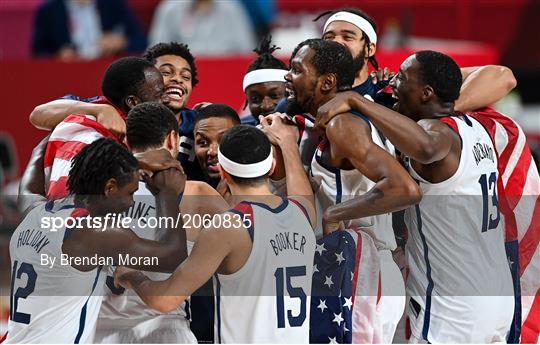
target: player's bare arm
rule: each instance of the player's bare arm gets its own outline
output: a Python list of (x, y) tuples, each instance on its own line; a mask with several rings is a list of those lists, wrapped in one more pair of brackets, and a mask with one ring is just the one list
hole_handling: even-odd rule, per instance
[(326, 131), (327, 138), (330, 143), (331, 156), (332, 162), (343, 162), (348, 161), (354, 168), (376, 183), (374, 187), (364, 194), (342, 203), (330, 207), (324, 212), (323, 220), (328, 223), (353, 219), (387, 213), (403, 209), (418, 202), (421, 198), (421, 190), (403, 167), (399, 164), (397, 160), (371, 140), (370, 128), (364, 120), (351, 114), (343, 114), (332, 119), (328, 124)]
[(285, 124), (285, 120), (278, 116), (274, 116), (270, 125), (266, 118), (261, 117), (261, 124), (265, 133), (273, 145), (279, 147), (284, 164), (287, 190), (287, 195), (294, 198), (302, 204), (308, 212), (311, 224), (316, 224), (316, 217), (315, 204), (313, 192), (301, 160), (297, 143), (298, 137), (298, 130), (296, 126)]
[(52, 130), (67, 117), (72, 114), (85, 114), (95, 116), (98, 122), (108, 129), (114, 134), (121, 137), (125, 136), (126, 128), (125, 121), (119, 115), (117, 111), (113, 106), (105, 104), (97, 104), (65, 99), (58, 99), (47, 103), (36, 106), (29, 116), (29, 120), (36, 128), (46, 130)]
[[(178, 221), (164, 224), (167, 228), (162, 237), (157, 241), (146, 240), (139, 237), (130, 229), (114, 227), (104, 229), (77, 229), (68, 237), (63, 246), (63, 251), (70, 256), (88, 257), (96, 255), (102, 257), (110, 257), (114, 260), (118, 259), (119, 254), (135, 257), (156, 257), (158, 262), (157, 266), (137, 265), (132, 267), (152, 271), (172, 272), (179, 263), (187, 257), (186, 238), (182, 220), (178, 215), (178, 195), (183, 192), (185, 183), (185, 175), (175, 169), (169, 169), (157, 173), (151, 178), (146, 178), (148, 189), (154, 193), (156, 200), (156, 209), (157, 217), (170, 217)], [(83, 271), (92, 269), (94, 267), (82, 266), (77, 268)]]
[(19, 209), (25, 214), (40, 203), (46, 201), (45, 182), (43, 159), (49, 136), (46, 136), (33, 150), (26, 168), (20, 180), (19, 189), (18, 205)]
[[(190, 219), (198, 216), (202, 219), (223, 213), (231, 207), (229, 205), (225, 200), (218, 192), (205, 182), (195, 181), (187, 181), (185, 186), (184, 195), (179, 206), (181, 214), (185, 215), (189, 215)], [(193, 222), (185, 226), (187, 241), (197, 242), (201, 229), (195, 227), (194, 222)]]
[(319, 108), (319, 115), (321, 118), (321, 122), (338, 114), (352, 109), (362, 113), (370, 119), (375, 127), (381, 131), (395, 146), (399, 151), (420, 163), (425, 164), (429, 164), (440, 160), (446, 157), (450, 152), (455, 134), (444, 124), (438, 120), (424, 120), (416, 122), (388, 108), (375, 103), (354, 92), (344, 92), (338, 94), (331, 100)]
[(485, 65), (487, 66), (469, 67), (461, 68), (463, 84), (462, 84), (459, 97), (455, 103), (454, 109), (463, 112), (472, 111), (493, 104), (505, 96), (516, 87), (517, 82), (512, 72), (508, 67), (497, 65)]
[(162, 281), (152, 281), (141, 272), (119, 267), (115, 273), (115, 283), (124, 287), (133, 289), (148, 306), (164, 313), (172, 311), (197, 289), (209, 280), (216, 271), (223, 273), (231, 273), (240, 268), (248, 258), (251, 251), (251, 240), (247, 231), (243, 228), (209, 228), (202, 230), (198, 240), (195, 244), (190, 255), (173, 273), (169, 279)]

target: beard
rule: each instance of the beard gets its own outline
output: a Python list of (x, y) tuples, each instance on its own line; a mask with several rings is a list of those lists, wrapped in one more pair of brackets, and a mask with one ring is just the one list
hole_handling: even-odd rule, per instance
[(356, 57), (353, 57), (353, 67), (356, 75), (362, 68), (363, 68), (366, 62), (365, 57), (366, 57), (366, 53), (364, 49), (362, 49)]
[(293, 116), (299, 114), (301, 114), (305, 112), (304, 108), (302, 104), (295, 100), (296, 101), (289, 102), (287, 105), (286, 113)]
[(299, 102), (295, 96), (295, 101), (288, 102), (286, 112), (287, 114), (292, 116), (305, 113), (309, 113), (311, 109), (313, 104), (316, 91), (316, 85), (314, 82), (309, 93), (309, 95), (303, 102)]

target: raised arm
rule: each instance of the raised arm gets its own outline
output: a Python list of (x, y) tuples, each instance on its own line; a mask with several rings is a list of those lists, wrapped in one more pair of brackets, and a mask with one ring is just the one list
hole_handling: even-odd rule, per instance
[(455, 109), (463, 112), (472, 111), (493, 104), (502, 98), (512, 90), (517, 84), (516, 80), (511, 70), (505, 66), (493, 65), (487, 65), (485, 66), (461, 68), (463, 83), (460, 92), (460, 96), (455, 104)]
[(263, 130), (270, 140), (272, 144), (279, 147), (282, 156), (285, 172), (287, 191), (287, 196), (292, 197), (303, 205), (308, 212), (311, 224), (316, 226), (316, 215), (315, 202), (313, 192), (301, 160), (299, 150), (297, 143), (298, 139), (298, 130), (296, 126), (285, 124), (285, 120), (281, 117), (277, 115), (273, 117), (271, 126), (268, 122), (266, 118), (260, 117), (261, 123)]
[(43, 161), (46, 147), (50, 136), (46, 136), (33, 150), (25, 171), (22, 176), (19, 184), (18, 201), (18, 209), (24, 214), (26, 213), (40, 203), (46, 201), (44, 166)]
[(350, 114), (343, 114), (336, 117), (330, 121), (326, 130), (326, 135), (331, 147), (332, 160), (348, 161), (361, 173), (375, 183), (372, 189), (361, 195), (349, 200), (330, 207), (323, 213), (323, 220), (326, 224), (392, 212), (403, 209), (418, 202), (421, 198), (421, 190), (405, 169), (401, 166), (395, 158), (372, 141), (369, 125), (362, 119)]
[(416, 161), (423, 164), (428, 164), (440, 160), (448, 155), (452, 145), (452, 140), (450, 139), (453, 134), (449, 128), (439, 121), (425, 121), (421, 122), (422, 126), (414, 121), (390, 109), (369, 100), (354, 92), (344, 92), (338, 94), (331, 100), (322, 106), (319, 110), (318, 120), (322, 122), (327, 118), (332, 118), (337, 114), (346, 112), (352, 109), (357, 111), (368, 117), (375, 127), (383, 133), (386, 138), (390, 140), (399, 151), (412, 158)]
[(85, 114), (95, 116), (98, 122), (108, 129), (114, 134), (121, 137), (125, 134), (126, 129), (125, 122), (120, 116), (117, 111), (113, 106), (105, 104), (90, 103), (81, 101), (65, 99), (60, 99), (36, 106), (29, 116), (29, 120), (37, 129), (49, 130), (53, 129), (68, 116), (72, 114)]

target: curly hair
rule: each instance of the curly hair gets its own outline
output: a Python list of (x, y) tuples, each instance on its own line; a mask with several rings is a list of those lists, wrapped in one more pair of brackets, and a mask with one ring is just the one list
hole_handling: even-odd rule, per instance
[(180, 43), (174, 42), (168, 43), (159, 43), (151, 47), (146, 50), (143, 56), (146, 60), (150, 61), (153, 64), (155, 64), (158, 57), (165, 55), (173, 55), (178, 56), (186, 60), (190, 67), (192, 76), (192, 83), (193, 87), (197, 85), (199, 81), (197, 78), (197, 68), (195, 62), (195, 57), (191, 53), (189, 49), (188, 45)]

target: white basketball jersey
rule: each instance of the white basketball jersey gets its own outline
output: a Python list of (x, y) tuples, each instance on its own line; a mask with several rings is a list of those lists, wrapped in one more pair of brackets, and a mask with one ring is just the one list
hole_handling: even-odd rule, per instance
[[(71, 199), (62, 199), (34, 208), (25, 218), (12, 235), (10, 243), (10, 249), (12, 269), (11, 276), (11, 310), (6, 343), (92, 343), (97, 319), (101, 304), (107, 267), (100, 266), (88, 272), (82, 272), (70, 266), (67, 262), (61, 263), (62, 247), (65, 238), (70, 232), (64, 228), (53, 231), (49, 228), (41, 228), (42, 217), (69, 217), (86, 216), (86, 210), (75, 208)], [(53, 266), (49, 266), (52, 258), (56, 259)], [(48, 265), (41, 260), (45, 258), (49, 259)]]
[[(175, 310), (167, 314), (163, 314), (148, 307), (132, 290), (118, 289), (114, 287), (113, 280), (113, 276), (114, 268), (111, 268), (108, 274), (107, 281), (107, 287), (99, 317), (97, 331), (99, 336), (100, 329), (105, 329), (110, 330), (111, 328), (120, 329), (130, 328), (147, 321), (155, 319), (157, 322), (149, 322), (156, 330), (160, 328), (161, 324), (165, 327), (169, 327), (170, 323), (179, 318), (188, 318), (188, 314), (186, 311), (186, 306), (190, 301), (184, 302)], [(145, 226), (147, 219), (156, 217), (156, 211), (155, 198), (147, 188), (145, 183), (141, 181), (139, 184), (139, 188), (134, 195), (134, 203), (124, 215), (133, 219), (133, 230), (136, 235), (142, 238), (152, 240), (156, 240), (161, 237), (160, 229), (156, 229)], [(151, 272), (142, 271), (151, 279), (158, 281), (166, 280), (170, 275), (169, 273)], [(192, 243), (188, 243), (188, 250), (192, 249)], [(192, 332), (188, 327), (185, 332)], [(185, 325), (185, 323), (181, 323), (178, 325)]]
[[(459, 166), (453, 176), (440, 183), (429, 183), (419, 176), (409, 164), (409, 172), (419, 183), (424, 195), (421, 203), (406, 210), (405, 219), (409, 232), (407, 244), (407, 257), (410, 270), (407, 282), (407, 292), (418, 304), (423, 316), (422, 322), (412, 322), (413, 333), (431, 342), (490, 342), (495, 333), (497, 318), (502, 318), (501, 327), (509, 326), (513, 310), (513, 289), (509, 264), (505, 253), (503, 223), (499, 212), (496, 192), (498, 175), (496, 153), (489, 135), (479, 122), (468, 116), (454, 117), (462, 144)], [(486, 337), (476, 336), (482, 327), (486, 327)], [(497, 296), (490, 302), (485, 300), (485, 296)]]
[[(318, 223), (316, 233), (318, 235), (322, 234), (322, 212), (329, 207), (354, 198), (364, 194), (376, 184), (356, 169), (348, 170), (344, 170), (330, 166), (322, 161), (322, 153), (327, 148), (328, 142), (324, 141), (319, 144), (312, 161), (310, 175), (311, 182), (315, 193), (317, 204)], [(384, 249), (393, 250), (397, 247), (392, 226), (392, 218), (391, 213), (379, 215), (352, 220), (344, 223), (346, 228), (357, 227), (369, 234), (373, 239), (378, 250)], [(395, 154), (393, 146), (389, 145), (387, 141), (382, 138), (374, 126), (368, 121), (373, 142), (394, 156)]]
[(250, 219), (252, 226), (248, 228), (253, 244), (249, 258), (241, 269), (230, 275), (215, 274), (214, 278), (215, 300), (215, 343), (309, 343), (309, 330), (310, 300), (315, 243), (315, 237), (304, 208), (291, 199), (284, 199), (283, 203), (274, 209), (259, 203), (240, 203), (231, 212), (243, 215)]

